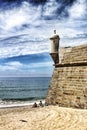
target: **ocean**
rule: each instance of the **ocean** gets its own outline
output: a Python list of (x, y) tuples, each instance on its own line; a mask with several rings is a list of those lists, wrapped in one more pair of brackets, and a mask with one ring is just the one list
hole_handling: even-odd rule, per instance
[(5, 104), (22, 103), (20, 102), (24, 103), (22, 102), (33, 101), (38, 100), (45, 99), (47, 92), (50, 82), (50, 79), (52, 78), (48, 77), (5, 77), (1, 78), (0, 76), (0, 105)]

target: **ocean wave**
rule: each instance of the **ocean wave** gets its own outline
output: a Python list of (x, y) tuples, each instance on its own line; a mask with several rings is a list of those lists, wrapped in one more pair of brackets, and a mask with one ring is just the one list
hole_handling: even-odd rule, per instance
[(25, 103), (29, 103), (40, 100), (44, 100), (46, 98), (44, 97), (36, 97), (38, 98), (34, 97), (29, 97), (25, 98), (22, 98), (24, 99), (20, 98), (14, 99), (16, 98), (13, 99), (9, 98), (11, 99), (3, 98), (5, 99), (0, 99), (0, 106), (5, 105), (19, 104)]
[(45, 91), (49, 88), (41, 88), (37, 89), (39, 88), (34, 89), (36, 88), (32, 89), (28, 88), (27, 89), (23, 89), (19, 88), (20, 89), (13, 88), (15, 89), (12, 88), (8, 89), (10, 88), (5, 89), (7, 88), (4, 89), (0, 88), (1, 93), (2, 92), (6, 91), (4, 92), (21, 92), (34, 91)]
[(36, 101), (37, 105), (40, 101), (41, 100), (44, 104), (45, 102), (44, 98), (40, 99), (35, 100), (37, 99), (34, 100), (22, 101), (17, 100), (19, 101), (13, 100), (15, 101), (12, 100), (8, 100), (10, 101), (7, 100), (2, 101), (4, 100), (0, 100), (0, 108), (8, 108), (15, 107), (26, 106), (30, 106), (34, 104)]

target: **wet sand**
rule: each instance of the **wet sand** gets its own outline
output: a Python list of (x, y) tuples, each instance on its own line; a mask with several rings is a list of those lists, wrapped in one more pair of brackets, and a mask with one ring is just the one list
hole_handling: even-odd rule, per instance
[(8, 108), (0, 109), (0, 130), (87, 130), (87, 110), (83, 109), (84, 110), (80, 109), (67, 108), (55, 106), (48, 106), (44, 107), (32, 108), (29, 106), (24, 107)]

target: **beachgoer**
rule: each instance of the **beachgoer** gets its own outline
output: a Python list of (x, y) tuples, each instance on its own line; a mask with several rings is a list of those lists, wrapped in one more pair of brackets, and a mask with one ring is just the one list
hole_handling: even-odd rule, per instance
[(43, 107), (44, 106), (41, 100), (39, 103), (39, 106)]
[(47, 102), (45, 100), (45, 106), (48, 106)]
[(37, 103), (35, 102), (32, 107), (35, 108), (37, 107)]

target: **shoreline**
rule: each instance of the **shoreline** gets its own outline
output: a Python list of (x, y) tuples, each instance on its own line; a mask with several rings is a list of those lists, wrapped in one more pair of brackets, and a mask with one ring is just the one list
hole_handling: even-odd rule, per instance
[(13, 102), (9, 103), (11, 102), (6, 102), (6, 104), (0, 104), (0, 109), (11, 108), (23, 107), (27, 106), (25, 107), (30, 106), (31, 106), (36, 102), (38, 105), (40, 101), (42, 101), (44, 105), (45, 101), (45, 98), (44, 100), (42, 99), (39, 100), (28, 101), (24, 101), (20, 102), (22, 101), (18, 102)]

